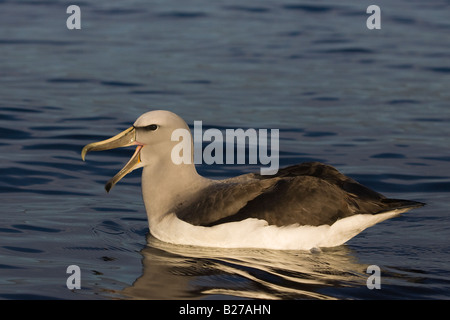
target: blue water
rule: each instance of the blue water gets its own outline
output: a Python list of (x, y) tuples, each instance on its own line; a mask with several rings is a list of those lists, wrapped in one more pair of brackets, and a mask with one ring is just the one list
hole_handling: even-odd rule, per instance
[[(262, 298), (271, 299), (450, 299), (450, 206), (448, 202), (450, 190), (450, 37), (449, 2), (444, 0), (422, 1), (376, 1), (382, 11), (381, 30), (366, 29), (368, 1), (235, 1), (129, 1), (121, 3), (103, 0), (79, 3), (82, 14), (81, 30), (66, 29), (68, 1), (4, 1), (0, 3), (0, 299), (122, 299), (145, 298), (168, 299)], [(312, 160), (329, 164), (386, 196), (427, 202), (426, 206), (366, 230), (343, 246), (318, 252), (255, 250), (226, 250), (176, 246), (163, 243), (150, 236), (140, 190), (139, 171), (127, 176), (107, 195), (103, 184), (121, 168), (134, 151), (123, 149), (91, 154), (85, 164), (79, 156), (83, 145), (109, 137), (129, 127), (140, 114), (153, 109), (168, 109), (182, 116), (190, 125), (200, 119), (205, 126), (223, 128), (280, 128), (280, 162), (282, 166)], [(223, 178), (260, 169), (249, 165), (200, 165), (197, 170), (210, 178)], [(369, 290), (366, 285), (368, 265), (378, 265), (381, 270), (381, 289)], [(67, 266), (78, 265), (81, 270), (81, 289), (67, 289)]]

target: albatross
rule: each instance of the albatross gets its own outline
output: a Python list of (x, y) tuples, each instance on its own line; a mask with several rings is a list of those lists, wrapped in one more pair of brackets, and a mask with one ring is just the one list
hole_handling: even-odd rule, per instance
[(194, 163), (174, 163), (171, 158), (171, 152), (177, 142), (171, 140), (172, 132), (177, 129), (190, 129), (182, 118), (171, 112), (163, 110), (154, 110), (141, 115), (131, 127), (109, 139), (86, 145), (82, 151), (83, 162), (87, 152), (107, 150), (120, 147), (137, 146), (129, 162), (105, 185), (107, 192), (128, 173), (142, 167), (142, 194), (148, 220), (150, 233), (159, 240), (175, 244), (228, 248), (259, 248), (289, 250), (309, 250), (342, 245), (365, 229), (414, 208), (421, 207), (424, 203), (408, 200), (390, 199), (364, 186), (341, 173), (332, 166), (316, 162), (303, 163), (283, 168), (273, 175), (263, 175), (251, 173), (223, 180), (209, 179), (198, 174)]

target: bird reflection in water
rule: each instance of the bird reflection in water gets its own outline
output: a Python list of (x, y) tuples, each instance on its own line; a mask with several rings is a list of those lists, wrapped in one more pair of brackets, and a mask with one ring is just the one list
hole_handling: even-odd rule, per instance
[(147, 245), (142, 251), (143, 274), (131, 285), (118, 293), (129, 299), (181, 299), (222, 298), (279, 299), (337, 299), (333, 296), (322, 292), (324, 288), (354, 287), (365, 287), (368, 275), (366, 271), (367, 265), (359, 263), (347, 246), (325, 249), (321, 251), (296, 251), (257, 249), (228, 249), (175, 245), (163, 242), (149, 235)]

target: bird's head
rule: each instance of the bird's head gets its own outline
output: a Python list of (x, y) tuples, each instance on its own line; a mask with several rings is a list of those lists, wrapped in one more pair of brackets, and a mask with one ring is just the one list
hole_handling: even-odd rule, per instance
[(113, 137), (99, 142), (95, 142), (87, 145), (82, 149), (82, 159), (85, 160), (86, 153), (92, 151), (100, 151), (113, 149), (121, 147), (136, 146), (135, 152), (126, 165), (112, 178), (104, 186), (108, 193), (112, 187), (127, 174), (138, 168), (142, 168), (159, 159), (166, 158), (171, 156), (171, 152), (176, 142), (172, 141), (172, 133), (178, 129), (183, 129), (189, 132), (189, 128), (184, 120), (177, 115), (171, 112), (163, 110), (154, 110), (146, 113), (142, 115), (135, 121), (134, 125)]

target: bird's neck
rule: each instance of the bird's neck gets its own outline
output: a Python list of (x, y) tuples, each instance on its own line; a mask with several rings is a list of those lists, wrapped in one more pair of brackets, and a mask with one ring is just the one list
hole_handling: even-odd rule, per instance
[(156, 222), (167, 214), (171, 213), (173, 208), (188, 200), (191, 195), (208, 185), (212, 181), (199, 175), (197, 172), (194, 164), (183, 164), (177, 165), (169, 161), (161, 163), (153, 163), (143, 168), (142, 179), (142, 192), (149, 223)]

